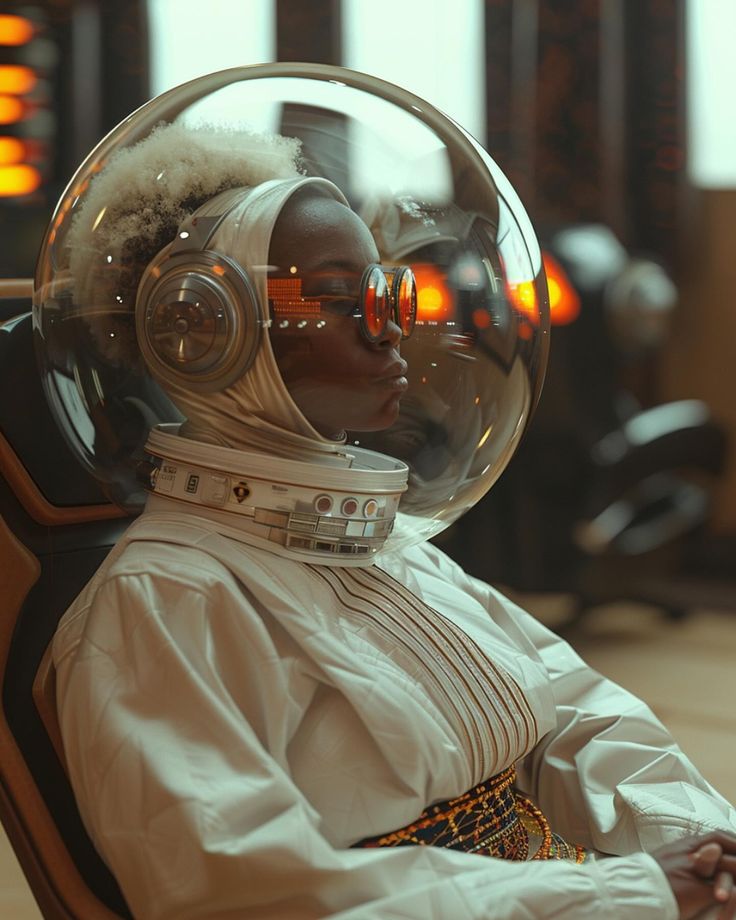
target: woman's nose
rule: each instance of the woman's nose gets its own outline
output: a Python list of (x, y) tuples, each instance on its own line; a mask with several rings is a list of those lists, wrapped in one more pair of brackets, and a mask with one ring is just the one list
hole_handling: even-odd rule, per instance
[(398, 348), (402, 335), (401, 329), (394, 319), (390, 318), (387, 322), (385, 328), (380, 336), (375, 343), (379, 347), (385, 348), (388, 347)]

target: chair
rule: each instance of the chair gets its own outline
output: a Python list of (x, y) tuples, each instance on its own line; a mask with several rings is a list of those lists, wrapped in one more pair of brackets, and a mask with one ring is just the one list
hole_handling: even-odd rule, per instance
[(0, 818), (44, 917), (56, 920), (114, 920), (131, 916), (115, 880), (95, 850), (83, 826), (65, 770), (55, 704), (55, 680), (49, 645), (61, 615), (107, 554), (129, 521), (107, 500), (95, 481), (79, 466), (58, 431), (46, 403), (34, 357), (31, 318), (27, 312), (0, 324), (0, 689)]

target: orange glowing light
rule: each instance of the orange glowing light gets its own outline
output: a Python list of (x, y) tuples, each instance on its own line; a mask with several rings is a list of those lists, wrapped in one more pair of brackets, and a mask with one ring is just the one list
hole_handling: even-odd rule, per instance
[(507, 283), (507, 291), (509, 299), (515, 309), (535, 325), (539, 324), (539, 307), (536, 288), (533, 281), (525, 281), (517, 283)]
[(34, 29), (32, 22), (24, 17), (13, 15), (0, 15), (0, 45), (13, 46), (19, 46), (27, 43), (33, 37)]
[(552, 325), (564, 325), (572, 323), (579, 315), (581, 306), (580, 298), (561, 265), (549, 253), (544, 252), (543, 259), (549, 293), (550, 307), (550, 317)]
[(442, 293), (439, 288), (430, 285), (421, 289), (422, 305), (422, 309), (426, 312), (435, 312), (441, 309), (443, 301)]
[(34, 72), (30, 67), (17, 65), (0, 65), (0, 93), (16, 95), (21, 95), (27, 93), (32, 89), (36, 82), (36, 76)]
[(530, 340), (534, 333), (531, 325), (526, 322), (519, 323), (518, 334), (520, 338), (526, 341)]
[(10, 197), (27, 195), (36, 190), (41, 185), (41, 176), (38, 170), (27, 164), (19, 164), (0, 167), (0, 197)]
[(18, 121), (23, 117), (24, 111), (24, 105), (20, 100), (12, 96), (0, 96), (0, 124), (10, 124)]
[(421, 322), (434, 321), (445, 321), (452, 318), (454, 314), (454, 305), (452, 293), (447, 285), (444, 273), (434, 265), (430, 263), (413, 263), (411, 267), (416, 279), (417, 291), (417, 321)]
[(8, 137), (0, 137), (0, 166), (22, 162), (25, 156), (25, 146), (23, 142), (16, 138)]
[(473, 310), (472, 317), (473, 323), (477, 329), (487, 329), (491, 324), (491, 317), (488, 311), (480, 308)]

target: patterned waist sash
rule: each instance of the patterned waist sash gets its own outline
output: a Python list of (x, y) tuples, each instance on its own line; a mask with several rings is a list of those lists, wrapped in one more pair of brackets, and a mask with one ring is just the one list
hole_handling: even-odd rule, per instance
[(585, 861), (586, 852), (583, 847), (570, 844), (552, 832), (544, 815), (533, 803), (514, 788), (516, 777), (515, 767), (511, 767), (478, 785), (457, 798), (434, 804), (427, 809), (411, 824), (390, 833), (362, 840), (355, 847), (418, 846), (438, 846), (511, 860), (544, 859), (571, 859), (578, 863)]

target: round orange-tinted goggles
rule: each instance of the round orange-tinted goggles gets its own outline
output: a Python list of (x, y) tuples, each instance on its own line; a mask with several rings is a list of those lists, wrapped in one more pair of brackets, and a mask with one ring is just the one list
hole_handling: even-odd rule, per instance
[(417, 306), (417, 290), (415, 278), (410, 266), (388, 267), (373, 263), (366, 268), (361, 279), (359, 303), (354, 315), (360, 319), (361, 330), (365, 338), (372, 343), (384, 336), (388, 322), (391, 316), (399, 327), (404, 338), (410, 335), (415, 325)]

